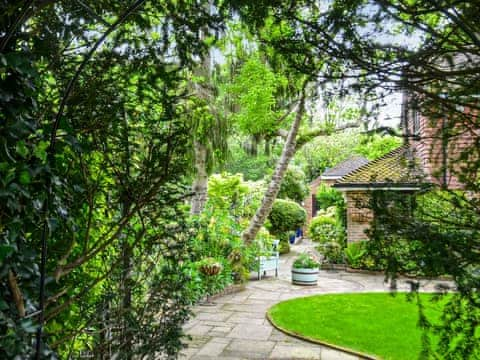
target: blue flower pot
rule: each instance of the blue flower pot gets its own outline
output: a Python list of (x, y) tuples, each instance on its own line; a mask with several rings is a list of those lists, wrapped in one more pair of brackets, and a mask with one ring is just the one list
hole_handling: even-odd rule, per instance
[(295, 242), (295, 237), (296, 239), (295, 235), (291, 235), (289, 238), (289, 240), (290, 244), (294, 244)]

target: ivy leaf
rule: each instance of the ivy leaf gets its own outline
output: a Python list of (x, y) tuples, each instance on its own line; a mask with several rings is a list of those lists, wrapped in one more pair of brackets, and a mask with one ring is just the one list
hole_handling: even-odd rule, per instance
[(24, 158), (26, 158), (27, 157), (29, 152), (27, 147), (24, 141), (19, 141), (16, 146), (16, 152), (21, 156)]
[(22, 185), (28, 185), (31, 181), (31, 177), (28, 171), (26, 170), (24, 170), (20, 173), (19, 180)]
[(15, 249), (16, 248), (11, 245), (7, 244), (4, 244), (0, 245), (0, 262), (3, 262), (6, 257), (7, 257), (14, 252)]

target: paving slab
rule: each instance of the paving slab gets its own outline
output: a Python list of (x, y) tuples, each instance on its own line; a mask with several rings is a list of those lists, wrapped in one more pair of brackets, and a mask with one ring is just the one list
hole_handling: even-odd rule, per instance
[(358, 360), (362, 359), (358, 357), (347, 353), (338, 351), (339, 350), (332, 349), (325, 347), (323, 347), (321, 351), (321, 360)]
[(219, 356), (227, 346), (228, 344), (229, 343), (214, 341), (212, 340), (208, 342), (196, 353), (196, 355), (201, 356), (210, 356), (211, 358), (215, 358)]
[(272, 359), (305, 359), (320, 360), (321, 346), (315, 347), (308, 346), (301, 344), (295, 344), (277, 343), (274, 348), (269, 358)]
[(244, 324), (237, 324), (227, 336), (227, 338), (245, 339), (256, 340), (267, 340), (269, 337), (273, 329), (271, 326), (266, 325)]
[(229, 356), (239, 356), (243, 358), (252, 359), (263, 359), (267, 358), (274, 347), (276, 343), (269, 341), (246, 340), (238, 339), (233, 339), (230, 343), (225, 349), (222, 355)]
[[(234, 312), (228, 311), (217, 311), (216, 313), (204, 312), (199, 312), (195, 315), (195, 319), (199, 320), (214, 321), (224, 321), (230, 317), (233, 313)], [(234, 306), (236, 305), (231, 305)]]

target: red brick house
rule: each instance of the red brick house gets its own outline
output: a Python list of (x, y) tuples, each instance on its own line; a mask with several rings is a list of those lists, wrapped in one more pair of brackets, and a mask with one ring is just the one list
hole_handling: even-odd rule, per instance
[(455, 174), (465, 162), (461, 157), (462, 151), (467, 147), (472, 145), (475, 138), (471, 133), (462, 131), (452, 132), (447, 123), (447, 119), (441, 118), (434, 121), (421, 114), (415, 107), (408, 103), (409, 100), (407, 96), (404, 105), (404, 112), (401, 126), (405, 140), (404, 145), (381, 157), (362, 166), (337, 180), (333, 187), (344, 193), (347, 206), (347, 242), (353, 242), (367, 239), (365, 232), (369, 227), (373, 214), (369, 206), (371, 191), (394, 190), (411, 194), (420, 189), (421, 185), (427, 183), (450, 189), (462, 189), (462, 183)]

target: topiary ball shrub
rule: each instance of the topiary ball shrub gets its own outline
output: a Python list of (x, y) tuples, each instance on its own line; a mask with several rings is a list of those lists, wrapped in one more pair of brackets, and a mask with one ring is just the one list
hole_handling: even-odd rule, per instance
[(272, 210), (269, 216), (270, 224), (271, 228), (269, 229), (272, 234), (280, 235), (289, 231), (294, 231), (304, 225), (306, 221), (306, 213), (305, 209), (295, 202), (289, 200), (277, 199), (274, 203)]
[(297, 202), (298, 203), (304, 200), (308, 194), (309, 190), (307, 186), (304, 172), (300, 169), (296, 167), (289, 167), (286, 172), (280, 188), (279, 192), (277, 196), (280, 199), (289, 199)]
[(335, 220), (331, 216), (325, 215), (321, 215), (312, 219), (309, 226), (308, 230), (308, 234), (312, 241), (316, 241), (321, 243), (332, 242), (336, 241), (337, 235), (337, 224)]

